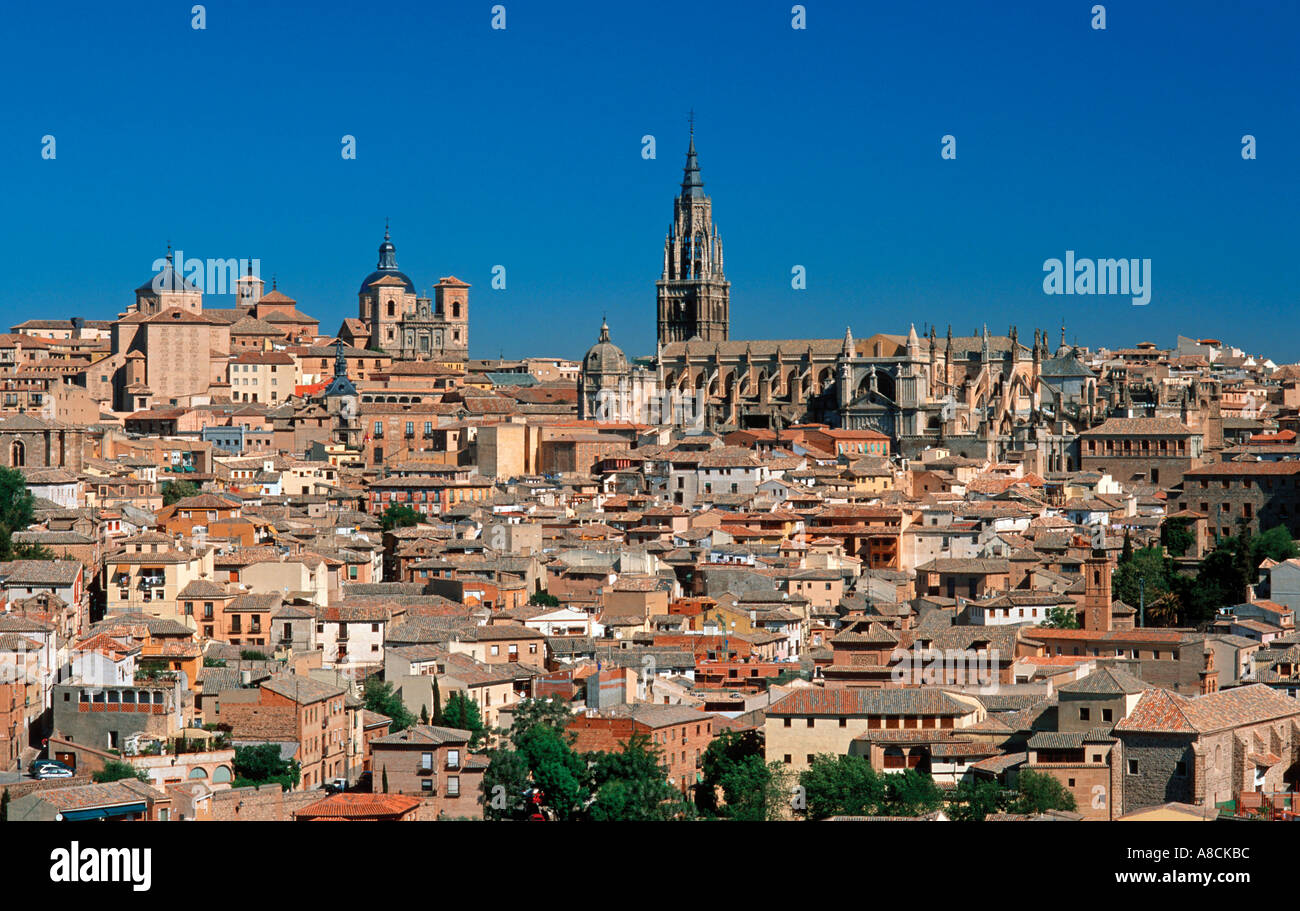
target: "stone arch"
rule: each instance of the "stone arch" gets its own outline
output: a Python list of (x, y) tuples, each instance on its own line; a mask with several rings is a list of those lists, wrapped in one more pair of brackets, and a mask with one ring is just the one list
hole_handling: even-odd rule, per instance
[(16, 468), (25, 467), (25, 443), (20, 440), (15, 440), (11, 443), (10, 450), (10, 466)]

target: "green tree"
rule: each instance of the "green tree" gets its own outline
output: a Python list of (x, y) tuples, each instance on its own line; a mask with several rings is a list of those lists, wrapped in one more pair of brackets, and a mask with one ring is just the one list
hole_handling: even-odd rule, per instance
[(546, 590), (540, 590), (531, 595), (529, 601), (529, 605), (556, 607), (560, 607), (560, 601), (557, 597), (550, 595)]
[[(754, 731), (723, 731), (708, 747), (702, 757), (700, 782), (695, 787), (696, 808), (705, 815), (744, 821), (760, 821), (783, 818), (789, 776), (779, 763), (765, 764), (762, 736)], [(720, 791), (723, 801), (722, 805), (716, 800)]]
[(383, 531), (390, 531), (396, 528), (414, 527), (421, 522), (421, 514), (409, 506), (394, 504), (388, 507), (381, 516), (381, 527)]
[(1195, 541), (1194, 535), (1189, 529), (1187, 520), (1175, 518), (1165, 520), (1161, 528), (1161, 541), (1170, 555), (1176, 557), (1184, 556)]
[(295, 760), (288, 760), (281, 757), (280, 748), (275, 742), (246, 747), (236, 747), (233, 765), (235, 777), (234, 786), (237, 787), (275, 782), (280, 784), (283, 790), (290, 790), (299, 783), (301, 772), (299, 763)]
[(1130, 559), (1119, 561), (1112, 577), (1112, 596), (1136, 608), (1145, 594), (1146, 603), (1150, 603), (1170, 592), (1174, 573), (1171, 562), (1158, 547), (1146, 547), (1135, 551)]
[(1194, 623), (1208, 621), (1220, 607), (1246, 602), (1246, 590), (1247, 578), (1241, 554), (1229, 539), (1225, 539), (1202, 560), (1194, 585), (1190, 592), (1191, 601), (1185, 615)]
[(12, 539), (13, 532), (24, 529), (31, 524), (34, 513), (34, 499), (27, 488), (25, 475), (21, 471), (5, 467), (0, 467), (0, 560), (10, 560), (14, 558), (14, 549)]
[(1060, 810), (1075, 811), (1077, 807), (1073, 795), (1054, 777), (1046, 773), (1040, 773), (1030, 769), (1022, 769), (1018, 776), (1018, 794), (1013, 804), (1014, 812), (1028, 814), (1042, 813), (1048, 810)]
[(147, 783), (151, 780), (147, 772), (143, 770), (136, 770), (132, 764), (121, 760), (107, 760), (101, 770), (92, 773), (92, 780), (96, 783), (108, 783), (132, 778)]
[(438, 725), (442, 725), (442, 701), (439, 682), (437, 677), (435, 676), (433, 681), (432, 690), (434, 710), (432, 716), (431, 723)]
[(373, 676), (366, 679), (363, 689), (363, 698), (366, 709), (387, 716), (391, 721), (390, 731), (396, 733), (412, 726), (415, 722), (415, 717), (406, 707), (401, 698), (395, 694), (391, 684)]
[(993, 781), (964, 778), (958, 785), (949, 799), (948, 814), (955, 821), (982, 821), (990, 814), (1003, 811), (1008, 807), (1009, 801), (1005, 791)]
[(442, 711), (440, 724), (447, 727), (468, 731), (472, 734), (468, 745), (472, 749), (477, 748), (484, 733), (484, 727), (478, 706), (461, 691), (453, 691), (448, 698), (446, 707)]
[(547, 727), (562, 734), (568, 743), (572, 743), (577, 736), (566, 730), (571, 716), (569, 705), (561, 700), (551, 700), (530, 698), (521, 701), (514, 706), (512, 725), (509, 732), (511, 741), (518, 749), (523, 738), (536, 727)]
[(169, 506), (182, 499), (198, 495), (201, 489), (194, 482), (185, 480), (168, 480), (162, 485), (163, 505)]
[(524, 795), (530, 784), (527, 761), (522, 753), (509, 749), (496, 749), (488, 752), (488, 765), (481, 782), (482, 800), (486, 820), (517, 820), (525, 818), (528, 811)]
[(389, 794), (389, 781), (386, 766), (382, 767), (381, 783), (382, 793)]
[(268, 656), (262, 651), (251, 649), (243, 649), (240, 654), (241, 660), (258, 661), (265, 661), (269, 660)]
[(427, 704), (421, 704), (420, 723), (424, 725), (430, 724), (430, 718)]
[(1048, 628), (1063, 629), (1078, 629), (1080, 625), (1076, 611), (1072, 608), (1061, 605), (1049, 608), (1046, 620), (1041, 626)]
[(588, 767), (584, 758), (574, 751), (565, 733), (546, 724), (537, 724), (522, 733), (516, 748), (525, 758), (532, 782), (543, 792), (545, 804), (550, 807), (561, 821), (575, 818), (590, 796), (590, 783)]
[(762, 739), (756, 731), (743, 731), (723, 730), (709, 744), (702, 757), (700, 780), (694, 787), (696, 808), (705, 815), (714, 816), (721, 815), (718, 798), (723, 778), (733, 771), (739, 762), (751, 757), (763, 758), (764, 752)]
[(1296, 541), (1292, 539), (1286, 526), (1279, 525), (1261, 533), (1251, 540), (1251, 565), (1254, 572), (1265, 559), (1271, 559), (1278, 562), (1293, 558), (1300, 554)]
[(943, 792), (930, 776), (921, 773), (913, 769), (907, 769), (903, 773), (886, 775), (886, 801), (883, 808), (884, 815), (897, 816), (919, 816), (942, 807), (944, 802)]
[(1122, 550), (1120, 560), (1122, 562), (1132, 559), (1134, 552), (1129, 529), (1126, 528), (1124, 533)]
[(683, 809), (679, 793), (668, 783), (662, 753), (646, 735), (634, 733), (619, 751), (589, 753), (587, 759), (590, 770), (593, 799), (587, 811), (588, 818), (598, 821), (647, 821), (671, 819), (681, 814)]
[(863, 756), (821, 754), (814, 756), (810, 767), (799, 775), (799, 783), (803, 787), (808, 818), (821, 819), (837, 815), (882, 815), (881, 808), (886, 799), (887, 786), (882, 776), (875, 771)]

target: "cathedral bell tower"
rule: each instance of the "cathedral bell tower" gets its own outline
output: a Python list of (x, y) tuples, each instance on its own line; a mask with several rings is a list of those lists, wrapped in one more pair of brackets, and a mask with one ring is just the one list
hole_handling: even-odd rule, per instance
[(660, 345), (698, 338), (705, 341), (721, 341), (729, 338), (729, 283), (724, 276), (722, 243), (712, 217), (711, 200), (704, 192), (694, 141), (693, 120), (680, 194), (674, 199), (674, 217), (665, 241), (661, 278), (657, 282), (657, 337)]

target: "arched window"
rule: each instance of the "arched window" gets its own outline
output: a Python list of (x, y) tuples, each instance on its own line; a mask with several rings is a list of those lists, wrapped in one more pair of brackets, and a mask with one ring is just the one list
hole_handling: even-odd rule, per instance
[(460, 303), (457, 301), (452, 303), (452, 319), (459, 319), (461, 314)]
[(15, 440), (11, 447), (11, 467), (21, 467), (25, 466), (25, 444), (21, 441)]
[(387, 314), (390, 318), (395, 315), (395, 304), (393, 300), (389, 300), (387, 304)]

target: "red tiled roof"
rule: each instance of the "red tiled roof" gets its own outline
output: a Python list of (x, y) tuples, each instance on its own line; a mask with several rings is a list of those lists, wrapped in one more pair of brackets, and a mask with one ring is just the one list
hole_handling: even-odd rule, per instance
[(295, 816), (331, 820), (367, 819), (405, 815), (420, 806), (421, 802), (418, 798), (404, 795), (392, 794), (338, 793), (307, 805), (296, 811)]

